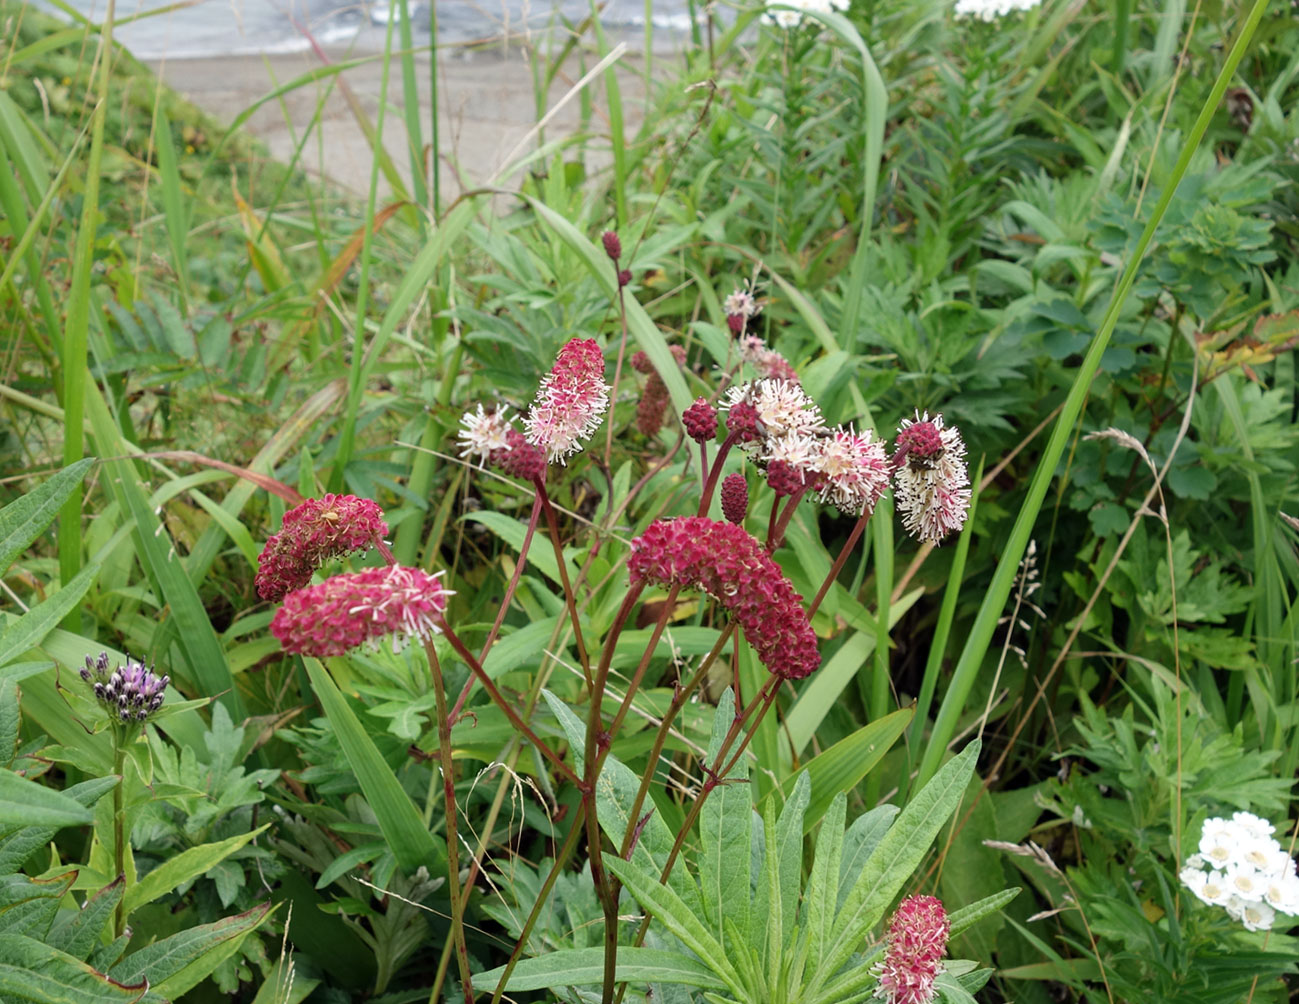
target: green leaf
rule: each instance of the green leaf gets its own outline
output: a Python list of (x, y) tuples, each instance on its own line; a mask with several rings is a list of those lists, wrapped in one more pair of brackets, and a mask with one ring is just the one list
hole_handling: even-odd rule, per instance
[[(19, 617), (9, 621), (0, 638), (0, 666), (4, 666), (26, 652), (37, 646), (80, 601), (93, 582), (99, 570), (99, 565), (92, 562), (83, 567), (65, 586)], [(6, 675), (0, 670), (0, 678)]]
[[(0, 841), (0, 875), (17, 871), (36, 850), (47, 845), (60, 827), (52, 826), (24, 825), (23, 828), (9, 834)], [(119, 782), (115, 775), (82, 782), (63, 791), (62, 795), (75, 801), (77, 805), (88, 808), (92, 806)]]
[(64, 502), (82, 481), (90, 467), (95, 463), (95, 458), (87, 457), (61, 470), (32, 490), (0, 510), (0, 572), (4, 572), (17, 557), (50, 525)]
[(266, 902), (240, 914), (211, 923), (190, 928), (151, 944), (128, 956), (112, 969), (112, 977), (124, 981), (149, 980), (152, 993), (169, 999), (180, 996), (211, 974), (220, 963), (237, 951), (244, 939), (266, 919), (272, 906)]
[[(223, 647), (212, 625), (196, 587), (190, 579), (170, 537), (151, 506), (132, 461), (125, 459), (104, 461), (104, 483), (122, 509), (134, 522), (133, 538), (139, 560), (173, 623), (178, 644), (189, 670), (189, 681), (203, 695), (217, 697), (236, 720), (243, 720), (244, 712)], [(129, 452), (97, 386), (92, 381), (86, 388), (87, 413), (101, 451), (106, 456), (119, 457)]]
[(803, 776), (810, 777), (812, 794), (804, 820), (804, 833), (809, 832), (822, 817), (835, 797), (841, 793), (853, 790), (876, 765), (906, 728), (914, 710), (906, 707), (891, 713), (864, 726), (816, 756), (780, 785), (781, 792), (792, 792)]
[(804, 821), (811, 798), (811, 781), (805, 772), (801, 772), (792, 793), (783, 806), (774, 833), (768, 831), (767, 854), (774, 859), (779, 896), (778, 903), (774, 898), (770, 905), (772, 917), (779, 908), (779, 950), (783, 955), (784, 944), (793, 935), (799, 902), (802, 872)]
[(21, 826), (62, 827), (88, 824), (94, 819), (90, 810), (65, 794), (28, 779), (22, 778), (6, 769), (0, 772), (0, 826)]
[(830, 946), (809, 990), (813, 995), (852, 955), (868, 931), (878, 922), (893, 899), (908, 881), (926, 854), (932, 841), (959, 803), (972, 775), (981, 743), (975, 739), (959, 754), (942, 767), (902, 812), (871, 855), (844, 903), (834, 925)]
[[(603, 947), (554, 951), (539, 957), (522, 960), (517, 964), (504, 990), (516, 992), (574, 986), (601, 984), (603, 980)], [(682, 953), (638, 947), (620, 947), (615, 977), (619, 982), (683, 984), (702, 988), (723, 989), (727, 985), (705, 964)], [(475, 982), (485, 986), (495, 986), (504, 970), (503, 966), (474, 976)]]
[(900, 811), (897, 806), (885, 804), (875, 807), (855, 819), (845, 835), (839, 879), (839, 887), (837, 908), (841, 910), (844, 901), (854, 885), (860, 872)]
[(444, 872), (447, 860), (445, 846), (433, 837), (408, 795), (321, 663), (314, 658), (305, 658), (304, 662), (315, 693), (334, 729), (340, 745), (388, 844), (402, 869), (409, 874), (424, 865), (433, 876)]
[(169, 859), (142, 877), (125, 893), (125, 910), (128, 915), (141, 906), (206, 873), (218, 863), (265, 831), (272, 824), (266, 823), (254, 830), (219, 841), (190, 848)]
[(71, 914), (68, 920), (54, 929), (47, 940), (51, 946), (67, 953), (75, 958), (84, 959), (97, 944), (112, 918), (117, 905), (124, 895), (125, 879), (120, 877), (89, 898), (81, 909)]
[(745, 995), (739, 977), (717, 940), (707, 931), (702, 920), (692, 912), (672, 889), (659, 884), (657, 876), (649, 875), (630, 862), (625, 861), (616, 855), (605, 853), (604, 858), (606, 868), (619, 879), (641, 906), (651, 914), (712, 969), (731, 992), (742, 1000)]
[(147, 983), (142, 980), (132, 983), (97, 972), (81, 961), (40, 941), (20, 935), (0, 934), (0, 994), (7, 998), (38, 1002), (42, 1004), (129, 1004), (140, 999), (146, 991)]
[[(20, 705), (20, 692), (17, 686), (3, 685), (0, 695), (0, 766), (8, 766), (12, 761), (17, 749), (21, 722)], [(42, 669), (49, 668), (48, 664), (38, 664)]]
[[(728, 919), (746, 946), (750, 938), (751, 874), (751, 831), (754, 814), (750, 786), (746, 783), (723, 783), (712, 791), (700, 814), (700, 833), (701, 847), (698, 868), (705, 916), (725, 950), (729, 951), (723, 920)], [(734, 718), (735, 706), (733, 691), (728, 687), (718, 702), (715, 715), (707, 762), (715, 762), (723, 739)], [(747, 780), (747, 766), (741, 757), (729, 777), (740, 782)]]
[[(485, 526), (509, 546), (516, 554), (521, 550), (526, 534), (526, 524), (503, 513), (490, 510), (483, 510), (469, 513), (461, 517), (461, 521), (473, 521)], [(561, 581), (560, 574), (553, 547), (547, 540), (534, 538), (527, 555), (528, 562), (557, 584)], [(578, 572), (567, 553), (565, 559), (570, 582), (576, 581)]]
[(839, 879), (842, 863), (847, 797), (843, 792), (834, 798), (825, 814), (817, 840), (812, 868), (804, 901), (801, 925), (807, 945), (807, 964), (814, 973), (829, 940), (833, 918), (837, 914)]
[(949, 916), (950, 936), (954, 937), (963, 932), (985, 917), (1001, 909), (1015, 898), (1021, 890), (1017, 887), (1007, 889), (952, 912)]

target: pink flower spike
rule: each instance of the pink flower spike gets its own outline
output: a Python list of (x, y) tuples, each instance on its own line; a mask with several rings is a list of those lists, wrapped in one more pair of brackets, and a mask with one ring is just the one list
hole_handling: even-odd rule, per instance
[(903, 419), (896, 440), (894, 463), (898, 466), (894, 476), (897, 506), (907, 531), (922, 541), (937, 545), (949, 534), (963, 526), (967, 517), (971, 495), (967, 470), (964, 460), (965, 447), (957, 428), (944, 426), (942, 415), (936, 415), (931, 422), (928, 413), (917, 413), (915, 421)]
[(314, 571), (330, 560), (357, 551), (366, 550), (383, 540), (389, 530), (377, 503), (350, 495), (327, 494), (319, 499), (309, 499), (285, 513), (280, 532), (269, 537), (260, 557), (255, 583), (260, 598), (275, 602), (290, 591), (308, 585)]
[(941, 961), (945, 953), (950, 929), (950, 924), (943, 904), (936, 897), (921, 895), (906, 898), (899, 905), (889, 925), (888, 944), (884, 960), (876, 970), (880, 981), (874, 995), (890, 1004), (930, 1004), (936, 997), (935, 981), (942, 968)]
[(581, 441), (594, 434), (609, 403), (609, 386), (603, 381), (604, 359), (598, 343), (590, 339), (572, 339), (561, 348), (554, 366), (541, 383), (536, 400), (524, 421), (527, 440), (545, 451), (548, 463), (561, 462), (582, 449)]
[(720, 491), (720, 502), (723, 515), (728, 522), (737, 525), (742, 525), (748, 506), (748, 494), (747, 481), (741, 473), (730, 473), (723, 479)]
[(743, 629), (746, 638), (770, 673), (790, 680), (809, 676), (820, 664), (817, 642), (798, 593), (757, 540), (738, 526), (701, 517), (687, 517), (653, 522), (641, 536), (633, 540), (628, 565), (633, 583), (645, 582), (698, 589), (715, 597)]
[(820, 502), (832, 504), (843, 513), (860, 516), (871, 512), (889, 486), (891, 468), (883, 442), (874, 439), (870, 429), (858, 435), (853, 428), (839, 426), (822, 443), (816, 469), (826, 477), (820, 493)]
[(412, 639), (425, 639), (438, 632), (449, 594), (437, 577), (415, 568), (396, 565), (372, 568), (332, 577), (323, 583), (289, 593), (272, 621), (271, 630), (285, 651), (322, 658), (342, 655), (366, 643), (376, 647), (383, 637), (392, 636), (395, 652)]

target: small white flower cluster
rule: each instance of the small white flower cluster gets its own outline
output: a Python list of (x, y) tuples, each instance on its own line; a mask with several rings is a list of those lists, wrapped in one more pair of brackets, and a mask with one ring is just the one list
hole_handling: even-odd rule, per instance
[(850, 0), (780, 0), (780, 2), (769, 4), (766, 12), (763, 17), (764, 22), (786, 29), (797, 27), (802, 21), (804, 12), (821, 13), (841, 12), (848, 9)]
[(1248, 812), (1235, 812), (1230, 820), (1216, 817), (1204, 821), (1198, 853), (1188, 858), (1178, 878), (1203, 903), (1222, 907), (1249, 931), (1270, 930), (1277, 913), (1299, 917), (1299, 877), (1296, 873), (1296, 863), (1272, 836), (1274, 829), (1272, 824)]
[(457, 436), (462, 447), (459, 455), (463, 457), (474, 456), (478, 458), (481, 466), (489, 459), (492, 453), (509, 447), (508, 434), (513, 427), (508, 415), (509, 405), (485, 413), (483, 405), (479, 402), (476, 412), (467, 411), (460, 420), (462, 428)]
[(990, 22), (1013, 12), (1020, 12), (1029, 10), (1039, 6), (1042, 0), (957, 0), (954, 13), (959, 17), (976, 17), (986, 22)]

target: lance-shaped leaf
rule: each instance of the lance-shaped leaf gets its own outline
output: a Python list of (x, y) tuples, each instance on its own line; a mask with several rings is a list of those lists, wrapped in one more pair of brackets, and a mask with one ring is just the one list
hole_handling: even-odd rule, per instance
[(130, 1004), (141, 999), (148, 985), (143, 979), (125, 980), (98, 972), (85, 963), (39, 940), (16, 934), (0, 934), (0, 992), (5, 998), (39, 1002), (43, 1004)]
[[(504, 990), (515, 992), (571, 986), (598, 985), (604, 981), (604, 948), (587, 948), (556, 951), (518, 962)], [(682, 984), (709, 989), (724, 989), (726, 984), (705, 964), (680, 953), (648, 948), (622, 947), (618, 953), (616, 980), (633, 984), (654, 983)], [(475, 982), (485, 986), (496, 985), (505, 967), (498, 968), (475, 976)]]

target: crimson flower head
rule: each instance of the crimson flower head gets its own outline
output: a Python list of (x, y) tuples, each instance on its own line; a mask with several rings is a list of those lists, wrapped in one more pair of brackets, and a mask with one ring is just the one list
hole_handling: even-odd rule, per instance
[(717, 426), (717, 411), (701, 396), (682, 412), (682, 423), (689, 437), (699, 443), (706, 443), (716, 438)]
[(329, 560), (357, 551), (366, 550), (383, 540), (389, 530), (377, 503), (350, 495), (327, 494), (319, 499), (309, 499), (285, 513), (280, 532), (269, 537), (260, 557), (255, 583), (259, 594), (264, 600), (277, 601), (290, 591), (309, 584), (313, 572)]
[(821, 664), (817, 643), (799, 595), (759, 542), (739, 526), (702, 517), (687, 517), (653, 522), (641, 536), (633, 540), (628, 566), (633, 584), (643, 582), (698, 589), (712, 595), (741, 626), (747, 640), (769, 671), (788, 680), (806, 677)]
[(425, 639), (438, 632), (449, 594), (437, 577), (416, 568), (392, 565), (334, 576), (322, 583), (289, 593), (271, 622), (271, 630), (285, 651), (322, 658), (342, 655), (367, 643), (373, 646), (391, 635), (395, 652), (412, 639)]
[(610, 230), (604, 232), (601, 239), (604, 250), (610, 259), (616, 262), (620, 259), (622, 252), (620, 240), (616, 232)]
[(942, 968), (941, 961), (945, 953), (951, 926), (942, 902), (933, 896), (919, 895), (906, 898), (899, 905), (890, 922), (886, 955), (877, 970), (879, 983), (874, 996), (891, 1004), (929, 1004), (936, 998), (935, 981)]
[(560, 349), (555, 365), (542, 381), (536, 399), (524, 422), (527, 441), (545, 451), (548, 463), (561, 462), (582, 449), (581, 442), (593, 434), (609, 404), (609, 386), (603, 381), (604, 359), (598, 343), (590, 339), (572, 339)]
[(547, 468), (546, 454), (538, 447), (529, 442), (519, 431), (511, 427), (505, 435), (506, 445), (493, 451), (489, 457), (489, 461), (509, 476), (520, 478), (526, 481), (535, 481), (544, 479)]
[(965, 446), (956, 427), (945, 427), (942, 416), (916, 412), (915, 421), (903, 419), (896, 440), (893, 461), (897, 468), (894, 477), (896, 501), (906, 529), (920, 540), (937, 545), (950, 533), (961, 528), (967, 517), (971, 495), (967, 470), (964, 460)]
[(724, 478), (721, 485), (720, 496), (721, 509), (726, 520), (734, 525), (742, 525), (748, 506), (748, 493), (747, 482), (743, 474), (737, 473), (731, 473)]

